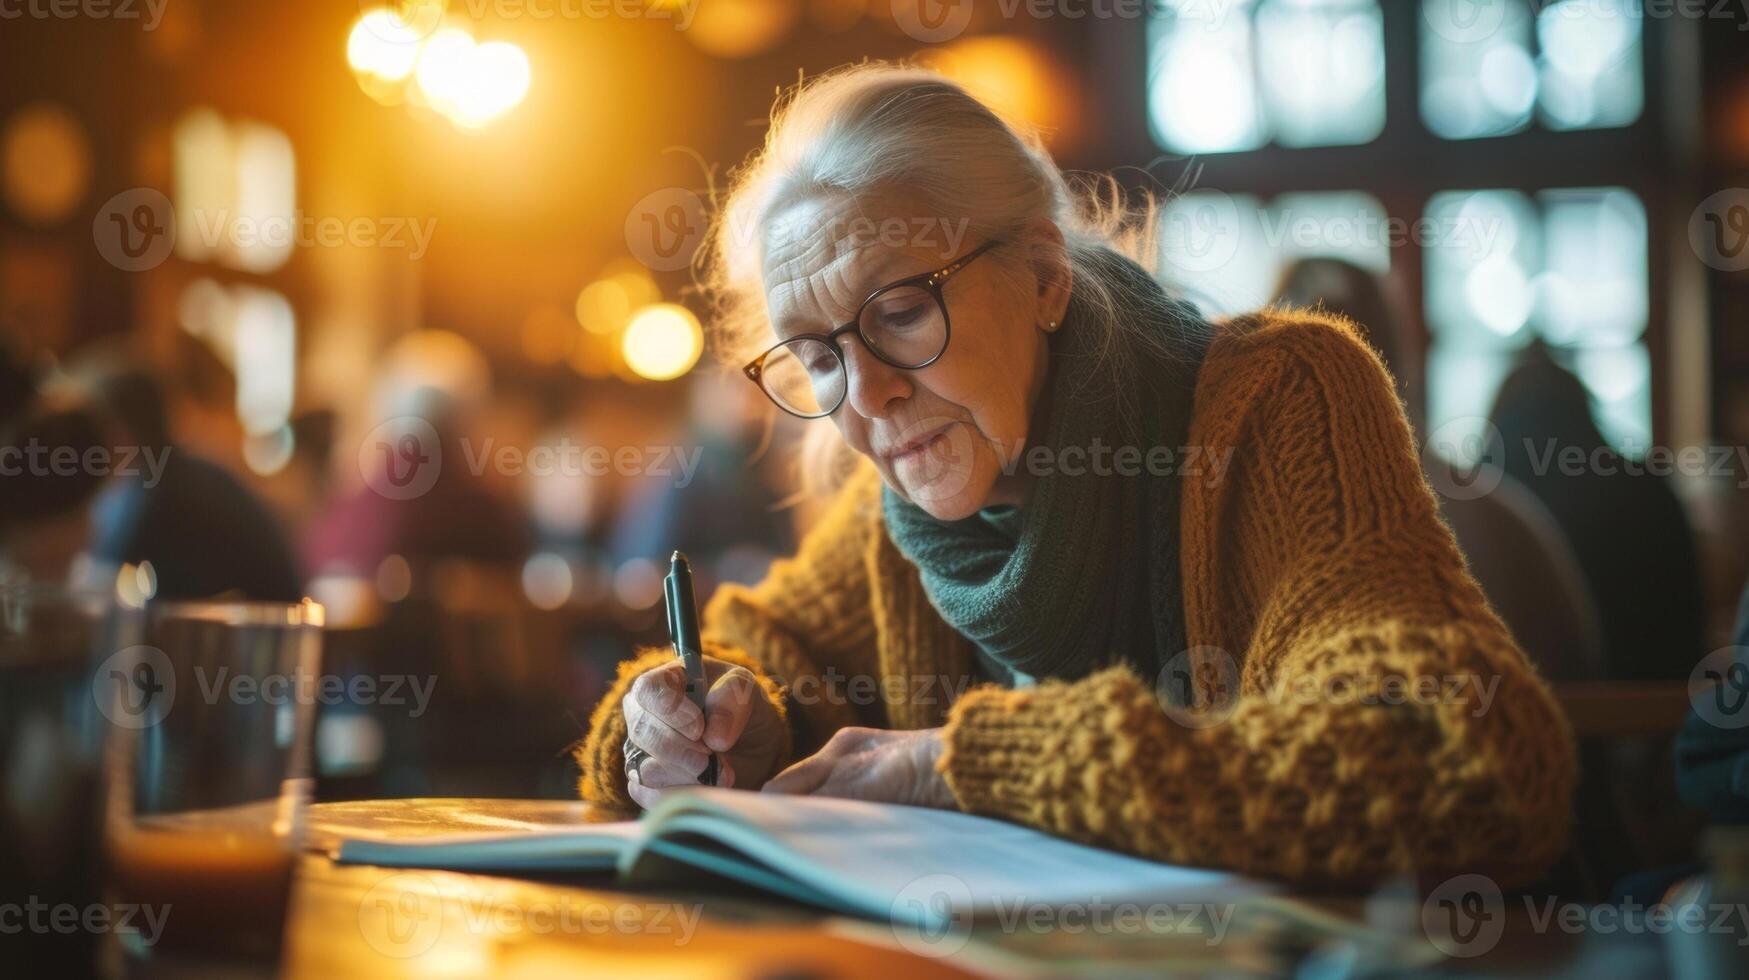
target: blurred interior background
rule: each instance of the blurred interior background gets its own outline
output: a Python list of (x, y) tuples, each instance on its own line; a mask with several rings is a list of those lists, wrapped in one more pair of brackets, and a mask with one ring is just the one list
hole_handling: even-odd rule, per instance
[[(1041, 131), (1060, 163), (1166, 194), (1160, 275), (1215, 317), (1285, 298), (1349, 311), (1393, 367), (1451, 521), (1492, 599), (1553, 679), (1684, 681), (1703, 654), (1727, 642), (1745, 569), (1744, 447), (1749, 439), (1749, 22), (1738, 5), (1644, 5), (1626, 0), (1156, 0), (1152, 3), (940, 4), (927, 0), (419, 0), (399, 5), (141, 0), (134, 5), (10, 6), (0, 20), (0, 321), (21, 390), (91, 426), (94, 444), (177, 448), (154, 488), (120, 476), (43, 500), (15, 481), (1, 522), (16, 565), (60, 549), (144, 592), (317, 598), (328, 605), (327, 672), (437, 676), (429, 713), (343, 707), (323, 713), (317, 739), (324, 798), (372, 795), (571, 795), (567, 748), (616, 665), (638, 643), (661, 642), (659, 559), (678, 546), (699, 562), (701, 601), (719, 581), (754, 581), (807, 524), (808, 507), (790, 505), (798, 430), (710, 356), (689, 262), (704, 232), (711, 189), (758, 144), (775, 94), (801, 77), (864, 58), (919, 58)], [(1651, 477), (1552, 477), (1512, 455), (1517, 436), (1559, 438), (1619, 460), (1701, 449), (1707, 464)], [(1605, 769), (1626, 774), (1667, 768), (1668, 742), (1627, 748)], [(1481, 460), (1505, 468), (1504, 483), (1478, 503), (1458, 479)], [(445, 463), (433, 482), (403, 494), (408, 468), (437, 446)], [(1622, 804), (1621, 819), (1642, 828), (1683, 818)]]

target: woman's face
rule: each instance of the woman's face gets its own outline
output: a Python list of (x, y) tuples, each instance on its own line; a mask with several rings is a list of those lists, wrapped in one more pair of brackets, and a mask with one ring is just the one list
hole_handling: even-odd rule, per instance
[[(1026, 444), (1030, 414), (1045, 381), (1048, 333), (1060, 319), (1067, 300), (1066, 269), (1060, 260), (1038, 260), (1035, 254), (1061, 254), (1054, 226), (1041, 233), (1058, 244), (1054, 253), (1026, 241), (1005, 242), (962, 269), (943, 288), (952, 333), (944, 354), (930, 366), (907, 372), (876, 359), (853, 332), (839, 337), (847, 378), (846, 398), (831, 418), (849, 445), (873, 461), (887, 485), (939, 520), (961, 519), (995, 503), (1023, 503), (1026, 480), (1015, 465)], [(778, 340), (805, 333), (824, 334), (852, 319), (869, 293), (894, 281), (943, 268), (983, 242), (968, 237), (969, 220), (932, 215), (902, 193), (854, 198), (840, 192), (808, 196), (773, 213), (767, 229), (763, 272), (769, 318)]]

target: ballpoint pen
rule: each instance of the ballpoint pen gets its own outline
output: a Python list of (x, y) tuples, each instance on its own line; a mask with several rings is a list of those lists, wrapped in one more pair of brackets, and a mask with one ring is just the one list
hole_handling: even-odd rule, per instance
[[(677, 656), (684, 664), (687, 696), (707, 720), (706, 697), (708, 689), (699, 634), (698, 618), (690, 566), (685, 554), (677, 550), (672, 553), (670, 571), (664, 580), (664, 585), (669, 633)], [(717, 782), (718, 762), (713, 753), (699, 779), (699, 784), (715, 786)]]

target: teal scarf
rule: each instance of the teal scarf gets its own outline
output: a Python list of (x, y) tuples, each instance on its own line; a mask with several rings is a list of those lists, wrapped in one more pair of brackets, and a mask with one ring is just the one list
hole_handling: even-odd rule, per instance
[(974, 643), (987, 672), (1011, 686), (1019, 676), (1073, 680), (1112, 663), (1127, 662), (1151, 682), (1163, 666), (1185, 648), (1178, 529), (1181, 476), (1196, 378), (1211, 329), (1191, 308), (1170, 299), (1140, 267), (1114, 253), (1100, 253), (1096, 275), (1120, 283), (1130, 308), (1145, 311), (1144, 321), (1120, 332), (1115, 348), (1104, 346), (1076, 285), (1062, 325), (1052, 336), (1049, 374), (1031, 423), (1029, 443), (1014, 464), (1033, 474), (1029, 497), (1022, 508), (991, 508), (964, 520), (941, 522), (886, 488), (882, 514), (889, 534), (903, 555), (919, 569), (926, 594), (948, 623)]

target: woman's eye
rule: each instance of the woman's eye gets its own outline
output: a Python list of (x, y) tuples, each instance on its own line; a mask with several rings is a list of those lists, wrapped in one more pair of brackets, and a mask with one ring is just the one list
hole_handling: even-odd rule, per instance
[(880, 328), (888, 330), (902, 330), (914, 327), (927, 318), (927, 304), (920, 301), (908, 301), (888, 306), (881, 306), (876, 309), (876, 323)]

